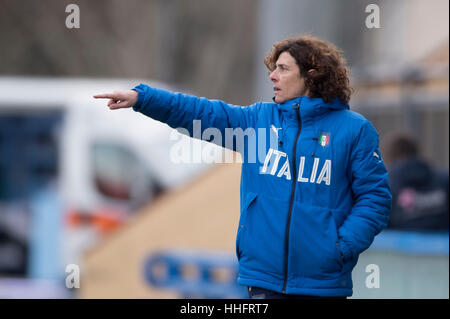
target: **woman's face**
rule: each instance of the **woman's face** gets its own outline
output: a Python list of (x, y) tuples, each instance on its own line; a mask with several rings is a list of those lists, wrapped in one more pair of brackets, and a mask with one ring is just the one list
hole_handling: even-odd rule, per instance
[(274, 88), (275, 102), (278, 103), (282, 103), (286, 101), (300, 96), (304, 96), (308, 94), (308, 91), (305, 86), (304, 78), (300, 75), (300, 71), (295, 59), (291, 56), (289, 52), (286, 51), (281, 53), (276, 63), (276, 67), (269, 76), (270, 80), (274, 83), (273, 90)]

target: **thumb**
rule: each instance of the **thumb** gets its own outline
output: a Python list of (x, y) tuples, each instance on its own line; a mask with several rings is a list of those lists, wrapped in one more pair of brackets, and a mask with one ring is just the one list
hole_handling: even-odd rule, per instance
[(130, 101), (123, 101), (117, 100), (119, 101), (111, 103), (109, 104), (108, 102), (108, 107), (112, 110), (121, 108), (125, 108), (130, 107), (129, 102)]

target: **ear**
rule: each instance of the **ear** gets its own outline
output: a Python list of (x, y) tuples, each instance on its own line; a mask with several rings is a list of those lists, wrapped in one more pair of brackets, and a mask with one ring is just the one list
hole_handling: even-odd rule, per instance
[(308, 69), (308, 73), (312, 75), (316, 73), (317, 72), (316, 69), (310, 69), (309, 71)]

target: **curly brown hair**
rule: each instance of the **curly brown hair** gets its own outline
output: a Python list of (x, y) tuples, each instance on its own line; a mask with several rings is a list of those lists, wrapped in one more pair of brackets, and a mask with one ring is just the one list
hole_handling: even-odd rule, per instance
[(264, 58), (264, 63), (271, 72), (276, 68), (276, 63), (281, 53), (287, 51), (295, 59), (301, 74), (305, 80), (305, 84), (309, 92), (310, 97), (321, 97), (325, 102), (329, 102), (334, 98), (339, 98), (343, 103), (348, 104), (353, 90), (350, 86), (349, 75), (349, 71), (346, 65), (346, 61), (342, 54), (341, 50), (334, 45), (318, 39), (312, 36), (307, 35), (296, 38), (289, 38), (275, 43), (270, 54)]

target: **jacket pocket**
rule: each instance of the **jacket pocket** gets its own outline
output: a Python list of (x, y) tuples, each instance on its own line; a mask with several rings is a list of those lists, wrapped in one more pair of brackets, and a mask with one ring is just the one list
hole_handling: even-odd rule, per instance
[(290, 253), (289, 268), (295, 276), (308, 277), (318, 279), (332, 279), (340, 276), (343, 268), (343, 263), (339, 248), (338, 234), (335, 221), (330, 210), (323, 207), (313, 206), (297, 203), (295, 203), (292, 219), (290, 242)]
[(259, 272), (263, 274), (278, 278), (283, 278), (284, 243), (288, 203), (287, 201), (269, 197), (259, 194), (257, 196), (249, 194), (245, 202), (245, 208), (242, 212), (240, 220), (236, 249), (239, 260), (239, 268), (249, 272)]
[(241, 212), (238, 229), (236, 243), (236, 255), (239, 261), (242, 253), (240, 249), (240, 245), (242, 240), (243, 234), (245, 232), (246, 224), (246, 218), (248, 214), (248, 211), (251, 205), (255, 202), (257, 198), (257, 194), (250, 192), (247, 195), (244, 206), (241, 211)]
[(335, 255), (336, 260), (340, 266), (340, 270), (341, 272), (344, 264), (343, 255), (340, 249), (340, 245), (339, 240), (338, 230), (335, 219), (333, 216), (332, 212), (331, 211), (329, 212), (330, 216), (330, 220), (331, 226), (334, 231), (334, 240), (335, 244), (334, 249), (335, 247), (336, 257)]

